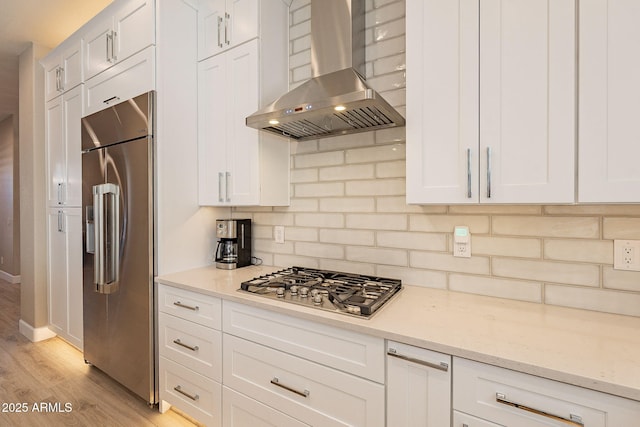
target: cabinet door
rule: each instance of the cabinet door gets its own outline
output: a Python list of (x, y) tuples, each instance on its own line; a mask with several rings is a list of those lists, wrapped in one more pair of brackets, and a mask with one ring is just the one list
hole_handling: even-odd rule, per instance
[(575, 185), (575, 91), (576, 81), (575, 0), (544, 2), (534, 0), (482, 0), (480, 9), (480, 201), (491, 203), (565, 203), (574, 201)]
[(84, 115), (88, 115), (106, 108), (110, 105), (118, 103), (155, 89), (155, 47), (149, 47), (143, 51), (119, 63), (85, 83), (85, 104)]
[(47, 168), (47, 180), (48, 178), (47, 192), (48, 206), (62, 205), (64, 200), (63, 194), (66, 177), (65, 149), (64, 138), (63, 108), (62, 97), (58, 97), (47, 103), (45, 110), (45, 128)]
[(83, 81), (82, 74), (83, 76), (82, 69), (83, 66), (82, 61), (82, 44), (80, 39), (78, 39), (72, 43), (62, 52), (61, 62), (62, 72), (61, 70), (62, 90), (65, 91), (72, 89)]
[(50, 209), (48, 213), (48, 281), (49, 303), (49, 322), (53, 330), (57, 333), (63, 334), (67, 329), (67, 311), (68, 307), (67, 298), (67, 255), (64, 212), (58, 209)]
[(61, 64), (60, 57), (56, 56), (54, 60), (50, 62), (43, 63), (45, 76), (45, 100), (49, 101), (58, 96), (62, 93), (61, 78), (62, 78), (61, 69)]
[(202, 60), (221, 52), (225, 49), (224, 34), (224, 30), (226, 7), (226, 0), (198, 0), (198, 60)]
[(246, 126), (245, 119), (259, 108), (259, 93), (258, 80), (259, 76), (258, 39), (225, 52), (227, 68), (226, 92), (227, 106), (227, 178), (226, 186), (228, 190), (227, 197), (233, 205), (258, 205), (260, 194), (259, 169), (259, 136), (257, 130)]
[(451, 356), (394, 342), (389, 342), (387, 354), (387, 426), (428, 427), (449, 426), (451, 421)]
[(154, 4), (153, 0), (136, 0), (125, 2), (123, 6), (115, 12), (114, 21), (114, 61), (121, 61), (144, 49), (148, 46), (155, 43), (155, 27)]
[(226, 203), (225, 175), (227, 170), (226, 163), (227, 128), (226, 87), (226, 69), (224, 55), (218, 55), (198, 64), (198, 158), (199, 204), (204, 205), (222, 205)]
[(479, 202), (478, 189), (478, 2), (465, 0), (437, 0), (411, 1), (407, 2), (406, 24), (407, 28), (407, 88), (407, 116), (406, 134), (407, 164), (407, 202), (412, 203), (475, 203)]
[(474, 417), (464, 413), (456, 411), (453, 411), (453, 427), (502, 427), (497, 424), (492, 423), (482, 419)]
[(81, 118), (83, 114), (84, 101), (83, 98), (83, 89), (80, 85), (65, 93), (62, 98), (63, 106), (63, 119), (65, 150), (65, 156), (66, 172), (64, 190), (64, 203), (68, 206), (81, 206), (82, 198), (81, 141)]
[(83, 37), (85, 50), (84, 65), (84, 73), (85, 81), (89, 79), (112, 65), (111, 55), (113, 46), (111, 40), (113, 28), (113, 15), (99, 15), (99, 17), (93, 20), (90, 27)]
[(223, 413), (223, 425), (229, 427), (300, 427), (309, 426), (309, 424), (305, 424), (251, 398), (223, 386), (222, 398), (223, 402), (222, 415)]
[(640, 169), (637, 162), (640, 157), (640, 124), (637, 119), (640, 113), (640, 53), (637, 49), (640, 38), (640, 28), (637, 24), (640, 19), (640, 4), (634, 0), (607, 1), (603, 0), (580, 0), (580, 33), (579, 138), (579, 184), (578, 198), (580, 202), (640, 202)]
[(227, 34), (225, 42), (230, 47), (237, 46), (254, 38), (258, 37), (260, 4), (259, 0), (226, 0), (227, 26)]
[(83, 344), (83, 289), (82, 266), (82, 221), (81, 208), (65, 209), (65, 225), (67, 256), (67, 309), (68, 323), (67, 332), (65, 338), (71, 343), (82, 350)]

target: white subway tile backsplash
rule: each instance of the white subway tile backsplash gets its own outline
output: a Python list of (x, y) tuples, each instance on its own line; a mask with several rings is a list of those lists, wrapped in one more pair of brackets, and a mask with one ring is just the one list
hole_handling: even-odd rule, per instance
[(519, 217), (515, 216), (494, 216), (492, 220), (492, 230), (494, 234), (510, 235), (517, 236), (537, 236), (567, 238), (585, 238), (598, 239), (600, 232), (599, 219), (595, 217), (543, 217), (523, 216)]
[[(295, 265), (398, 278), (406, 285), (416, 285), (525, 301), (640, 316), (640, 273), (612, 269), (612, 239), (640, 239), (640, 205), (580, 205), (562, 206), (477, 204), (473, 205), (407, 205), (405, 197), (405, 151), (406, 129), (401, 127), (302, 142), (290, 141), (292, 203), (287, 207), (240, 207), (232, 209), (232, 218), (249, 217), (253, 220), (254, 255), (263, 259), (264, 264), (285, 267)], [(369, 83), (404, 116), (406, 108), (405, 0), (366, 0), (366, 73)], [(311, 77), (310, 54), (310, 0), (292, 0), (290, 11), (290, 88), (296, 87)], [(452, 232), (455, 225), (469, 225), (472, 235), (472, 258), (452, 257)], [(285, 225), (285, 244), (276, 244), (273, 239), (273, 225)]]
[(545, 290), (545, 303), (548, 304), (590, 310), (594, 310), (633, 316), (640, 316), (640, 294), (635, 293), (592, 289), (586, 289), (567, 286), (546, 285)]
[(578, 239), (569, 240), (559, 239), (546, 239), (544, 242), (544, 258), (552, 260), (576, 261), (603, 264), (613, 264), (613, 241), (609, 240), (597, 241), (586, 241)]
[(471, 258), (458, 258), (448, 253), (427, 252), (419, 251), (410, 251), (410, 266), (412, 267), (451, 272), (455, 272), (488, 275), (490, 271), (489, 258), (485, 257), (472, 256)]
[(323, 242), (348, 245), (354, 245), (373, 246), (375, 242), (375, 232), (367, 230), (337, 229), (321, 229), (319, 233), (319, 241)]
[(384, 145), (378, 145), (362, 148), (347, 150), (345, 156), (346, 163), (366, 163), (401, 159), (405, 159), (406, 153), (405, 144), (401, 143), (396, 144)]
[(375, 175), (375, 164), (366, 164), (360, 165), (337, 166), (324, 168), (319, 168), (319, 181), (340, 181), (360, 179), (372, 179)]
[(489, 216), (453, 215), (411, 215), (410, 220), (410, 231), (435, 232), (442, 232), (453, 233), (454, 226), (468, 226), (471, 234), (485, 234), (489, 233)]
[(403, 266), (407, 266), (408, 262), (407, 252), (403, 250), (398, 250), (372, 247), (358, 246), (347, 246), (345, 259), (351, 261), (372, 263), (373, 264), (379, 264)]
[(600, 268), (596, 265), (546, 261), (503, 258), (493, 258), (492, 263), (492, 272), (494, 276), (497, 276), (556, 283), (598, 287), (600, 279)]
[(407, 230), (407, 216), (399, 214), (346, 214), (346, 227), (350, 229), (390, 230)]
[(345, 196), (345, 183), (341, 182), (333, 182), (331, 183), (302, 183), (294, 185), (294, 193), (295, 197), (328, 197)]
[(366, 196), (387, 196), (391, 195), (404, 194), (405, 188), (405, 179), (375, 179), (372, 180), (347, 181), (345, 184), (345, 195), (350, 196), (357, 196), (361, 195)]
[(538, 303), (542, 303), (542, 283), (522, 281), (503, 279), (492, 277), (473, 276), (458, 274), (451, 274), (449, 277), (449, 289), (455, 291), (491, 296)]
[(617, 218), (605, 217), (603, 221), (603, 238), (608, 239), (640, 239), (640, 218)]
[(390, 232), (380, 231), (376, 233), (377, 245), (383, 247), (401, 248), (414, 250), (437, 251), (447, 251), (447, 235), (443, 234), (435, 233), (396, 232)]
[(322, 212), (373, 212), (375, 204), (375, 199), (370, 197), (341, 197), (339, 198), (326, 198), (320, 199), (320, 206), (319, 210)]

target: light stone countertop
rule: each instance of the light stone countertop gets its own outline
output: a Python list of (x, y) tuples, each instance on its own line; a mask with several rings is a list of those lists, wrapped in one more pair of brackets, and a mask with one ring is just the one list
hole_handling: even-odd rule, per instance
[(543, 305), (413, 286), (407, 286), (368, 320), (273, 300), (237, 290), (242, 281), (280, 269), (275, 267), (252, 266), (226, 272), (211, 266), (157, 277), (156, 282), (206, 294), (334, 326), (527, 373), (640, 401), (640, 318)]

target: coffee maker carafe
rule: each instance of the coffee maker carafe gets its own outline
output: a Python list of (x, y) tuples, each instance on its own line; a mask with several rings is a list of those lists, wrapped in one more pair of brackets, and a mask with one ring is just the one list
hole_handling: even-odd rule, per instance
[(251, 219), (220, 219), (216, 221), (216, 235), (218, 242), (215, 257), (216, 267), (222, 269), (234, 269), (250, 265), (251, 261)]

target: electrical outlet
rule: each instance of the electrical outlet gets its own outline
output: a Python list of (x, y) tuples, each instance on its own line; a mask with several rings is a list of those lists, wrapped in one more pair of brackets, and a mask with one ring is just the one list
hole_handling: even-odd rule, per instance
[(640, 240), (614, 240), (614, 269), (634, 271), (640, 271)]
[(274, 239), (276, 243), (283, 244), (285, 243), (285, 233), (284, 226), (274, 226)]

